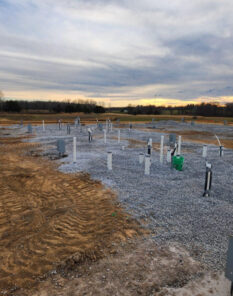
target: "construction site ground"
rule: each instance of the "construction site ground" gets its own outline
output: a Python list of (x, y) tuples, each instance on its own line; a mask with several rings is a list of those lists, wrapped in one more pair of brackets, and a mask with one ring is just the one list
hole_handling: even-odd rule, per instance
[(43, 157), (38, 152), (44, 148), (39, 143), (35, 143), (28, 134), (22, 135), (17, 128), (12, 129), (5, 126), (0, 128), (0, 256), (0, 295), (29, 296), (43, 296), (116, 295), (197, 296), (222, 296), (229, 295), (230, 283), (224, 276), (222, 271), (212, 272), (202, 263), (192, 257), (185, 247), (177, 243), (166, 245), (156, 243), (150, 236), (150, 232), (121, 207), (116, 193), (107, 188), (98, 181), (94, 180), (86, 173), (79, 173), (67, 174), (58, 170), (58, 164)]

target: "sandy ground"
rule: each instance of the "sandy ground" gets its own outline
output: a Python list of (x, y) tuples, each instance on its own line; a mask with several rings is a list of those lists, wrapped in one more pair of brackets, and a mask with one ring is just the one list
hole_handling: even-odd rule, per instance
[(27, 155), (38, 147), (34, 144), (28, 143), (21, 143), (21, 138), (7, 138), (2, 135), (8, 133), (6, 129), (1, 131), (0, 146), (0, 243), (0, 295), (8, 295), (22, 289), (30, 289), (41, 276), (54, 269), (58, 263), (67, 259), (70, 255), (75, 254), (80, 262), (88, 258), (92, 260), (102, 257), (104, 252), (111, 249), (112, 242), (117, 241), (131, 237), (138, 232), (138, 225), (129, 218), (121, 209), (112, 192), (104, 188), (100, 182), (94, 181), (84, 174), (64, 174), (57, 171), (55, 166), (39, 157), (34, 157)]

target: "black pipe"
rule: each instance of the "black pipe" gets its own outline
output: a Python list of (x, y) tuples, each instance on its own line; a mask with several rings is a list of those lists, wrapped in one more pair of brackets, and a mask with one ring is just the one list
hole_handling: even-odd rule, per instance
[(219, 146), (220, 150), (220, 157), (222, 157), (223, 156), (223, 152), (224, 146)]
[(151, 145), (148, 144), (147, 147), (147, 154), (150, 155), (151, 155)]
[(209, 165), (206, 165), (205, 183), (204, 192), (203, 197), (208, 197), (210, 196), (210, 192), (212, 183), (212, 171), (210, 163)]

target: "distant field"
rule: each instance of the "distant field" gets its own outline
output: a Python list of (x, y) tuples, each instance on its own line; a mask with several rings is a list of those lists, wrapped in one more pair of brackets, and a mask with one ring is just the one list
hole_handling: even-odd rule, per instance
[(223, 124), (226, 119), (229, 124), (233, 124), (233, 117), (210, 117), (198, 116), (193, 119), (193, 116), (171, 115), (132, 115), (120, 113), (119, 114), (113, 113), (96, 114), (94, 113), (87, 114), (81, 113), (61, 113), (57, 114), (41, 113), (0, 113), (0, 124), (14, 124), (19, 123), (21, 119), (24, 121), (29, 122), (35, 124), (40, 123), (43, 119), (48, 123), (52, 123), (57, 122), (58, 119), (62, 119), (64, 123), (65, 122), (72, 122), (79, 115), (83, 123), (96, 122), (96, 118), (100, 121), (104, 121), (108, 118), (114, 121), (118, 119), (122, 122), (128, 123), (129, 122), (150, 122), (153, 117), (155, 121), (162, 120), (171, 120), (180, 121), (183, 116), (187, 122), (188, 121), (194, 120), (198, 122), (209, 123), (216, 123)]

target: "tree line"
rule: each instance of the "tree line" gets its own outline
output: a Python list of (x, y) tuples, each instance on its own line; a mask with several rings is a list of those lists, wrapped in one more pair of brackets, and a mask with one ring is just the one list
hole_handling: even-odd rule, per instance
[(77, 112), (92, 113), (104, 113), (105, 111), (112, 112), (122, 112), (134, 115), (158, 115), (162, 114), (175, 115), (182, 115), (224, 117), (233, 117), (233, 103), (226, 103), (225, 105), (221, 105), (213, 103), (189, 104), (185, 106), (178, 106), (170, 107), (149, 105), (145, 106), (141, 105), (134, 106), (130, 105), (128, 107), (120, 108), (109, 108), (107, 109), (102, 106), (98, 105), (95, 101), (88, 101), (80, 100), (76, 102), (64, 101), (44, 101), (36, 100), (38, 101), (15, 100), (7, 100), (3, 98), (3, 94), (0, 90), (0, 112), (29, 112), (31, 111), (57, 113), (72, 113)]
[(44, 112), (46, 111), (52, 113), (72, 113), (77, 112), (92, 113), (90, 112), (99, 113), (103, 113), (105, 112), (105, 108), (99, 105), (92, 101), (65, 102), (53, 101), (41, 101), (11, 100), (6, 100), (0, 99), (0, 111), (3, 112), (20, 112), (35, 111), (39, 112), (40, 111)]
[(228, 103), (224, 105), (220, 105), (213, 103), (203, 103), (199, 104), (189, 104), (185, 106), (179, 106), (170, 107), (156, 106), (152, 105), (146, 106), (141, 105), (135, 106), (130, 106), (123, 108), (121, 108), (120, 112), (125, 112), (129, 114), (135, 115), (142, 114), (147, 115), (151, 114), (156, 115), (162, 114), (179, 115), (189, 115), (198, 116), (229, 117), (233, 117), (233, 103)]

